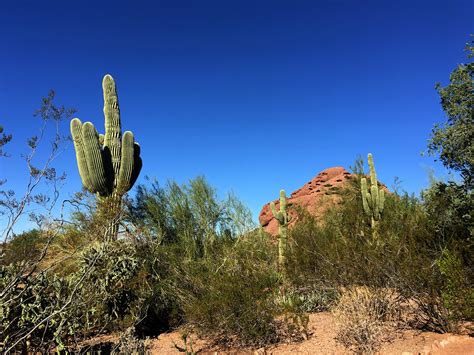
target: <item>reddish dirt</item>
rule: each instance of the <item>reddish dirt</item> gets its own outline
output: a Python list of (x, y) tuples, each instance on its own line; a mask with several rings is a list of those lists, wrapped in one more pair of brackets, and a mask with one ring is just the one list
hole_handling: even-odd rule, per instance
[[(193, 342), (193, 350), (201, 354), (353, 354), (350, 350), (345, 348), (335, 340), (337, 329), (333, 316), (327, 312), (309, 314), (310, 319), (309, 326), (310, 335), (309, 339), (302, 342), (291, 344), (280, 344), (259, 349), (241, 349), (221, 350), (217, 348), (210, 348), (207, 341), (192, 336)], [(395, 339), (388, 343), (384, 343), (379, 352), (380, 354), (407, 355), (422, 354), (426, 355), (430, 354), (465, 355), (474, 354), (474, 338), (464, 335), (442, 334), (427, 332), (419, 332), (408, 330), (393, 335)], [(151, 354), (176, 354), (180, 353), (173, 344), (183, 347), (183, 343), (179, 330), (161, 335), (157, 338), (151, 340)]]

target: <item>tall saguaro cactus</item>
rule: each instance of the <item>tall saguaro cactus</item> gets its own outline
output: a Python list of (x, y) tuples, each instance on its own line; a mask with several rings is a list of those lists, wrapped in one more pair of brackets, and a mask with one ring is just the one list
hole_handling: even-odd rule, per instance
[(384, 203), (385, 199), (384, 192), (383, 188), (378, 187), (377, 177), (374, 164), (372, 153), (368, 153), (368, 161), (370, 172), (370, 181), (371, 183), (370, 190), (368, 189), (367, 180), (365, 177), (361, 178), (361, 190), (362, 196), (363, 208), (367, 216), (371, 218), (371, 226), (376, 236), (375, 231), (377, 223), (381, 218), (384, 207)]
[(273, 215), (279, 224), (278, 250), (279, 252), (278, 257), (278, 261), (280, 269), (280, 272), (284, 273), (286, 260), (287, 240), (288, 224), (290, 220), (289, 216), (286, 209), (287, 207), (287, 203), (285, 190), (280, 190), (280, 198), (279, 211), (277, 211), (274, 202), (270, 202), (270, 207)]
[(102, 84), (104, 97), (105, 135), (99, 135), (91, 122), (82, 123), (77, 117), (73, 119), (70, 126), (76, 154), (78, 168), (84, 187), (89, 191), (97, 194), (99, 209), (104, 216), (110, 220), (106, 232), (106, 237), (116, 238), (119, 221), (122, 197), (132, 187), (139, 175), (142, 165), (139, 145), (134, 140), (133, 132), (127, 131), (122, 135), (121, 130), (120, 112), (116, 87), (112, 77), (108, 74), (104, 76)]

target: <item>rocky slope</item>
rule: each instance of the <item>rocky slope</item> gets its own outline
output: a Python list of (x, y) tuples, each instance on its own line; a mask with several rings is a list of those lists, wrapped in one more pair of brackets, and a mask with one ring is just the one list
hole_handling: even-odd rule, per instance
[[(305, 185), (293, 192), (288, 197), (288, 206), (298, 205), (304, 208), (310, 213), (315, 216), (320, 216), (329, 208), (340, 201), (340, 196), (336, 193), (339, 189), (344, 188), (350, 179), (355, 176), (342, 167), (332, 167), (321, 172)], [(267, 233), (274, 235), (278, 234), (278, 223), (271, 213), (270, 202), (263, 206), (259, 216), (259, 221)], [(294, 209), (290, 208), (289, 211), (293, 218), (290, 227), (296, 221)], [(275, 200), (275, 205), (279, 210), (279, 201)]]

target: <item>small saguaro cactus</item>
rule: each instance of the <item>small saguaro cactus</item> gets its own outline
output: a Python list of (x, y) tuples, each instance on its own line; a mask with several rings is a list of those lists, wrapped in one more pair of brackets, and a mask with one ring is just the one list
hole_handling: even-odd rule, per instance
[(370, 172), (370, 179), (371, 183), (370, 190), (368, 189), (367, 180), (365, 177), (361, 178), (361, 192), (362, 196), (363, 208), (367, 216), (371, 218), (371, 226), (374, 231), (377, 223), (381, 218), (384, 207), (385, 196), (384, 195), (384, 189), (378, 187), (377, 177), (374, 165), (373, 157), (370, 152), (368, 155), (368, 161)]
[(286, 210), (287, 206), (287, 203), (285, 190), (280, 190), (280, 198), (279, 211), (276, 210), (275, 203), (273, 202), (270, 203), (270, 207), (273, 215), (279, 224), (278, 251), (278, 261), (280, 269), (280, 272), (284, 272), (286, 260), (287, 240), (288, 222), (289, 224), (290, 218)]
[(140, 157), (140, 147), (134, 140), (133, 132), (125, 131), (122, 137), (119, 103), (115, 83), (111, 75), (107, 74), (102, 81), (104, 100), (105, 135), (99, 134), (91, 122), (82, 123), (77, 117), (72, 120), (70, 126), (76, 154), (78, 169), (84, 186), (89, 192), (97, 194), (99, 211), (109, 219), (106, 236), (113, 238), (117, 236), (122, 197), (132, 187), (139, 175), (142, 165), (142, 161)]

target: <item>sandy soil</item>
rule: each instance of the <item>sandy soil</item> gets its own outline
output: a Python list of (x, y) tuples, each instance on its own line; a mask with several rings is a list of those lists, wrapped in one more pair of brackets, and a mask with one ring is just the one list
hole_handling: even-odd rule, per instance
[[(323, 312), (310, 315), (309, 327), (310, 335), (309, 339), (299, 343), (291, 344), (282, 344), (256, 350), (237, 349), (233, 350), (222, 350), (208, 347), (209, 342), (192, 336), (193, 350), (202, 354), (328, 354), (349, 354), (353, 353), (336, 342), (335, 337), (337, 329), (332, 314)], [(383, 344), (379, 354), (398, 354), (402, 355), (421, 354), (425, 355), (432, 354), (467, 355), (474, 354), (474, 337), (459, 335), (409, 331), (408, 330), (392, 335), (396, 338), (389, 343)], [(176, 354), (180, 353), (173, 344), (183, 347), (183, 343), (179, 330), (168, 333), (162, 334), (157, 338), (151, 340), (151, 354)]]

